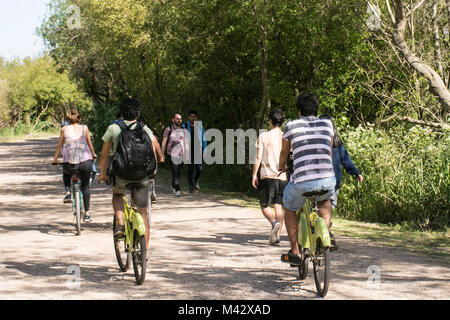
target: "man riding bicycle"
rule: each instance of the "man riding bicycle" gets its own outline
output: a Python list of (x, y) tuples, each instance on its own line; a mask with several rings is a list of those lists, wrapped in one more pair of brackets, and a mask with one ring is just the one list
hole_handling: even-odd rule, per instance
[(282, 260), (294, 264), (301, 264), (298, 242), (298, 220), (296, 212), (303, 207), (306, 200), (304, 193), (319, 190), (328, 191), (323, 195), (316, 197), (320, 215), (326, 223), (329, 230), (331, 226), (331, 203), (329, 199), (333, 196), (336, 183), (332, 162), (331, 151), (333, 136), (333, 127), (330, 119), (318, 119), (319, 99), (313, 94), (302, 94), (297, 99), (297, 106), (300, 118), (287, 123), (283, 137), (282, 150), (280, 156), (280, 171), (286, 171), (286, 161), (292, 147), (294, 170), (291, 180), (285, 188), (283, 196), (283, 206), (285, 210), (285, 223), (291, 246), (291, 250), (286, 254), (282, 255)]
[[(136, 121), (140, 114), (142, 107), (138, 100), (126, 98), (120, 105), (120, 111), (123, 117), (123, 123), (114, 123), (110, 125), (102, 138), (103, 142), (101, 157), (101, 172), (100, 181), (107, 181), (108, 177), (112, 183), (112, 190), (113, 194), (112, 201), (114, 211), (118, 225), (115, 232), (115, 236), (122, 236), (124, 232), (124, 222), (123, 218), (124, 212), (123, 196), (126, 190), (126, 186), (130, 184), (137, 184), (141, 186), (134, 189), (132, 193), (132, 199), (142, 217), (143, 217), (146, 229), (146, 244), (148, 249), (149, 240), (150, 236), (147, 213), (149, 186), (149, 178), (154, 172), (138, 180), (126, 179), (126, 177), (112, 176), (107, 177), (108, 163), (109, 155), (114, 155), (118, 146), (121, 133), (124, 129), (121, 127), (129, 128), (131, 131), (141, 125)], [(157, 151), (161, 150), (157, 146), (158, 143), (152, 132), (147, 126), (143, 126), (143, 129), (150, 139), (153, 151), (153, 156), (161, 160), (164, 157)], [(131, 171), (130, 176), (135, 175)], [(133, 127), (132, 123), (136, 123)]]

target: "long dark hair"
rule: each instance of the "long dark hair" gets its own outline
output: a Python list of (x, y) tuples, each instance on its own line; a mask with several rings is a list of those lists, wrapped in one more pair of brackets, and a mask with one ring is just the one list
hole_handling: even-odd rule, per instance
[(333, 135), (334, 133), (333, 140), (333, 147), (340, 147), (338, 146), (342, 145), (342, 140), (341, 140), (334, 122), (332, 117), (328, 114), (323, 114), (318, 118), (322, 119), (326, 119), (330, 120), (333, 126)]

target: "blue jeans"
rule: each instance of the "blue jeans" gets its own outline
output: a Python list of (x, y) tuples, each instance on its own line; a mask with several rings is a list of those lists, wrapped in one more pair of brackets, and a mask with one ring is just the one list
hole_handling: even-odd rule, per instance
[[(189, 164), (188, 167), (188, 183), (190, 187), (190, 188), (194, 188), (194, 186), (199, 180), (202, 170), (202, 164)], [(195, 180), (194, 177), (194, 168), (196, 172), (195, 175)]]
[(323, 201), (332, 198), (335, 189), (336, 181), (334, 176), (330, 178), (325, 178), (316, 180), (312, 180), (303, 182), (296, 184), (294, 184), (291, 180), (286, 187), (283, 194), (283, 206), (289, 210), (297, 212), (304, 204), (307, 198), (302, 195), (306, 192), (309, 192), (317, 190), (329, 190), (326, 194), (316, 197), (316, 201)]

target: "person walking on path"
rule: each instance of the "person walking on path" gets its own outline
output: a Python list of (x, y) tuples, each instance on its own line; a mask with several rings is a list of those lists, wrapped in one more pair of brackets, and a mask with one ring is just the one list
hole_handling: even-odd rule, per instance
[(186, 159), (186, 156), (189, 155), (189, 144), (187, 141), (189, 133), (182, 125), (182, 115), (179, 113), (175, 113), (172, 120), (172, 124), (166, 128), (163, 134), (162, 149), (166, 155), (166, 158), (170, 160), (172, 175), (172, 191), (177, 196), (181, 196), (180, 177), (183, 167), (183, 163)]
[[(261, 133), (255, 145), (257, 149), (256, 158), (253, 168), (252, 185), (254, 188), (259, 190), (261, 210), (264, 216), (271, 224), (272, 228), (269, 238), (269, 243), (275, 245), (279, 245), (281, 231), (284, 220), (284, 211), (282, 205), (282, 200), (284, 189), (287, 184), (287, 180), (286, 173), (280, 173), (279, 169), (279, 155), (281, 154), (283, 133), (280, 127), (285, 119), (281, 110), (272, 110), (269, 115), (270, 131)], [(258, 179), (258, 171), (260, 168), (260, 179)], [(274, 212), (270, 207), (273, 203)]]
[[(201, 121), (198, 121), (198, 113), (193, 110), (188, 113), (188, 121), (184, 125), (184, 126), (189, 134), (190, 161), (188, 165), (188, 178), (189, 190), (191, 194), (196, 190), (200, 190), (199, 180), (203, 169), (202, 162), (203, 164), (203, 154), (206, 148), (207, 144), (205, 136), (205, 131)], [(195, 171), (195, 178), (194, 175), (194, 169)]]

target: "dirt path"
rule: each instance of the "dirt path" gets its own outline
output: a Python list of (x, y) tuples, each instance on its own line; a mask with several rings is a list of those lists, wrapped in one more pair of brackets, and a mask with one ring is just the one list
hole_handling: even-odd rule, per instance
[[(0, 270), (0, 299), (144, 299), (317, 299), (312, 274), (304, 281), (297, 280), (297, 270), (279, 262), (280, 254), (288, 249), (287, 235), (283, 232), (281, 247), (268, 246), (269, 225), (258, 210), (230, 205), (203, 194), (184, 195), (176, 201), (162, 181), (158, 181), (157, 188), (159, 199), (153, 210), (150, 260), (146, 282), (141, 286), (135, 286), (132, 270), (120, 274), (115, 258), (112, 239), (110, 193), (106, 186), (95, 184), (92, 189), (92, 223), (83, 225), (82, 237), (75, 236), (69, 207), (62, 204), (63, 190), (60, 168), (48, 165), (57, 144), (57, 138), (46, 138), (0, 144)], [(450, 299), (450, 265), (397, 249), (385, 248), (364, 241), (336, 235), (340, 249), (332, 254), (331, 274), (332, 278), (327, 299)], [(377, 285), (368, 285), (368, 266), (379, 268), (381, 282)], [(80, 282), (70, 281), (78, 267), (80, 272)]]

